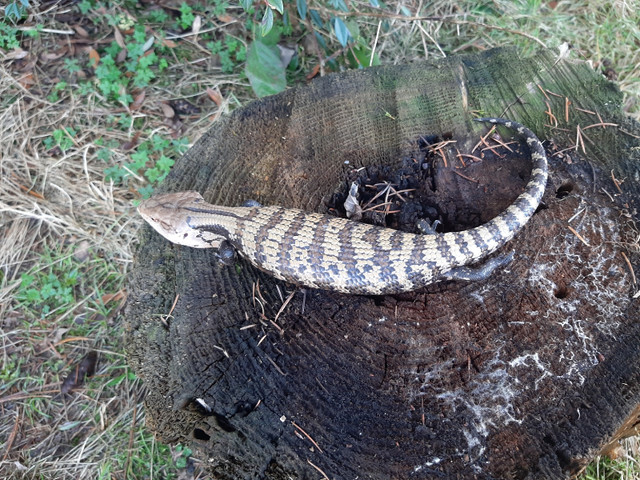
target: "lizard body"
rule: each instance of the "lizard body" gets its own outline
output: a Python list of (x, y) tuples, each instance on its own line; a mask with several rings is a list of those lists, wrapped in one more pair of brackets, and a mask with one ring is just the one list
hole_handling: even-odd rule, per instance
[(548, 173), (547, 161), (543, 146), (533, 132), (516, 122), (488, 117), (479, 121), (503, 125), (519, 134), (527, 142), (533, 165), (530, 179), (523, 192), (507, 209), (485, 224), (465, 231), (430, 235), (413, 234), (326, 215), (276, 206), (251, 206), (235, 207), (217, 206), (206, 203), (199, 193), (192, 191), (159, 195), (142, 202), (138, 209), (142, 217), (158, 232), (173, 243), (198, 248), (220, 248), (226, 241), (253, 264), (280, 279), (304, 286), (355, 294), (387, 294), (411, 291), (444, 279), (452, 272), (483, 259), (504, 245), (525, 225), (537, 208), (545, 190)]

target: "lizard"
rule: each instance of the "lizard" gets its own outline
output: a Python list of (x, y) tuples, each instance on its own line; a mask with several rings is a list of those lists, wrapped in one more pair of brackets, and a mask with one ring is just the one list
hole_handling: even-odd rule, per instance
[(487, 277), (496, 268), (511, 260), (513, 253), (493, 258), (477, 271), (467, 266), (484, 259), (507, 243), (530, 219), (538, 207), (545, 191), (548, 175), (548, 163), (542, 143), (530, 129), (516, 122), (499, 118), (481, 118), (475, 120), (504, 126), (519, 135), (528, 145), (532, 162), (530, 178), (524, 190), (508, 208), (486, 223), (466, 231), (431, 234), (409, 233), (332, 216), (279, 206), (264, 206), (251, 201), (240, 207), (217, 206), (207, 203), (198, 192), (190, 191), (161, 194), (140, 202), (138, 212), (157, 232), (173, 243), (194, 248), (218, 248), (222, 262), (231, 263), (236, 251), (254, 265), (277, 278), (302, 286), (353, 294), (382, 295), (413, 291), (429, 284), (448, 279), (477, 280)]

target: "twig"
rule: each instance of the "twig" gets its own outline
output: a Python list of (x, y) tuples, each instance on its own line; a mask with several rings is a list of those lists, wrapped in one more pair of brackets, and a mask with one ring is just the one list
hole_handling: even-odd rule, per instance
[(260, 287), (260, 283), (259, 278), (256, 283), (256, 293), (258, 294), (258, 298), (262, 301), (263, 307), (263, 311), (264, 309), (264, 305), (268, 305), (268, 303), (264, 298), (261, 292)]
[(174, 310), (177, 304), (180, 294), (176, 294), (176, 296), (168, 314), (166, 315), (170, 316)]
[(627, 131), (620, 127), (618, 127), (618, 130), (625, 134), (634, 138), (640, 139), (640, 136), (639, 136)]
[[(59, 386), (52, 390), (41, 390), (33, 392), (22, 392), (0, 397), (0, 404), (7, 402), (11, 402), (19, 400), (34, 398), (48, 398), (51, 396), (60, 392)], [(57, 385), (61, 384), (57, 381)]]
[(213, 348), (217, 349), (221, 351), (222, 351), (225, 356), (225, 357), (230, 358), (230, 357), (227, 351), (223, 348), (217, 345), (213, 345)]
[(306, 304), (307, 289), (302, 289), (303, 297), (301, 310), (301, 314), (304, 315)]
[(261, 318), (262, 318), (266, 319), (265, 310), (264, 304), (262, 302), (259, 298), (255, 298), (256, 302), (257, 301), (261, 308)]
[(5, 453), (2, 458), (3, 463), (6, 460), (10, 452), (17, 434), (21, 419), (20, 407), (17, 408), (16, 415), (16, 419), (12, 430), (5, 444)]
[[(471, 154), (468, 154), (460, 153), (459, 156), (462, 157), (470, 158), (476, 161), (477, 162), (482, 162), (483, 160), (481, 158)], [(464, 165), (464, 162), (463, 163)]]
[(492, 126), (492, 127), (486, 135), (482, 136), (481, 136), (479, 141), (474, 147), (472, 150), (472, 154), (481, 144), (483, 145), (493, 152), (496, 156), (500, 156), (498, 152), (494, 149), (496, 147), (492, 147), (488, 144), (487, 140), (496, 130), (495, 125)]
[(443, 58), (446, 58), (447, 55), (445, 53), (436, 41), (424, 28), (419, 21), (416, 21), (415, 23), (423, 34), (427, 36), (431, 42), (435, 45), (440, 52)]
[(551, 95), (555, 96), (556, 97), (560, 97), (561, 99), (562, 95), (556, 93), (549, 90), (550, 89), (545, 89), (545, 91)]
[(559, 125), (556, 117), (551, 110), (551, 107), (549, 102), (545, 102), (547, 107), (547, 109), (544, 113), (548, 115), (551, 123), (555, 126)]
[(277, 321), (279, 317), (291, 300), (296, 292), (295, 290), (291, 292), (291, 293), (283, 303), (276, 315), (273, 322), (277, 322)]
[(284, 330), (276, 323), (272, 320), (269, 320), (270, 323), (279, 331), (280, 335), (284, 335)]
[(586, 130), (588, 129), (597, 127), (602, 126), (603, 128), (603, 130), (606, 126), (610, 126), (617, 127), (620, 125), (614, 123), (606, 122), (601, 121), (600, 123), (593, 124), (586, 127), (583, 127), (582, 130)]
[(565, 152), (568, 151), (576, 149), (576, 145), (574, 145), (566, 148), (553, 153), (552, 156), (555, 156), (560, 155)]
[(322, 449), (319, 446), (313, 438), (299, 426), (293, 421), (291, 421), (292, 425), (296, 428), (317, 448), (320, 453), (323, 453)]
[[(502, 141), (501, 139), (494, 136), (492, 139), (493, 140), (501, 146), (507, 149), (508, 151), (513, 153), (513, 150), (508, 146), (510, 145), (518, 143), (514, 141), (506, 142)], [(485, 147), (482, 151), (489, 149), (491, 148), (489, 147)]]
[(33, 27), (17, 27), (16, 29), (21, 31), (28, 32), (35, 31), (39, 32), (56, 34), (65, 35), (74, 35), (76, 32), (73, 30), (61, 30), (45, 28), (37, 29)]
[(583, 243), (587, 246), (590, 246), (588, 242), (572, 227), (568, 225), (568, 229)]
[(133, 409), (131, 430), (130, 430), (128, 447), (127, 450), (127, 457), (124, 468), (124, 474), (125, 478), (129, 478), (129, 472), (128, 472), (130, 464), (132, 451), (133, 439), (134, 441), (135, 428), (137, 417), (137, 400), (134, 393), (134, 401), (135, 401)]
[(233, 23), (238, 23), (235, 20), (231, 22), (227, 22), (222, 25), (217, 26), (206, 29), (200, 30), (197, 32), (190, 31), (185, 33), (179, 34), (170, 34), (165, 37), (166, 41), (167, 40), (183, 39), (192, 36), (199, 35), (213, 31), (217, 31), (223, 26), (229, 25)]
[(622, 250), (621, 253), (625, 261), (626, 262), (631, 274), (633, 283), (634, 285), (637, 283), (636, 278), (633, 267), (630, 261), (626, 255)]
[(276, 364), (274, 360), (273, 361), (269, 355), (266, 355), (266, 357), (269, 361), (280, 374), (284, 376), (287, 376), (288, 374), (282, 371), (282, 369)]
[(380, 185), (385, 185), (385, 188), (383, 189), (379, 192), (364, 205), (363, 208), (367, 207), (373, 202), (381, 196), (386, 193), (391, 184), (386, 182), (382, 184), (369, 185), (365, 185), (365, 187), (370, 188), (376, 188)]
[(314, 464), (308, 459), (307, 460), (308, 464), (312, 466), (315, 469), (322, 475), (323, 475), (323, 480), (329, 480), (329, 478), (324, 471)]
[(614, 170), (612, 168), (611, 173), (611, 177), (614, 184), (619, 192), (620, 193), (622, 194), (623, 193), (620, 187), (620, 186), (623, 182), (616, 179), (614, 174)]
[(376, 204), (378, 205), (373, 205), (364, 209), (362, 209), (362, 213), (364, 213), (370, 211), (375, 211), (377, 208), (382, 207), (388, 206), (394, 203), (392, 202), (384, 202), (386, 203)]
[(583, 139), (581, 133), (580, 125), (576, 125), (576, 141), (575, 150), (577, 151), (579, 146), (582, 145), (582, 150), (586, 155), (586, 151)]
[(548, 101), (550, 101), (550, 99), (546, 92), (545, 91), (540, 84), (537, 84), (538, 89), (540, 90), (547, 100)]
[(586, 113), (593, 115), (596, 115), (596, 112), (584, 109), (577, 107), (573, 107), (577, 110), (581, 112)]
[(479, 141), (475, 144), (471, 151), (472, 153), (479, 148), (482, 144), (486, 145), (486, 137), (487, 137), (495, 131), (495, 125), (492, 125), (490, 130), (489, 131), (485, 136), (481, 136)]
[(604, 193), (610, 198), (611, 202), (614, 202), (614, 198), (613, 197), (606, 189), (602, 188), (601, 189), (603, 193)]
[(376, 34), (371, 52), (370, 60), (369, 65), (372, 65), (373, 63), (375, 52), (377, 45), (378, 40), (381, 27), (382, 21), (379, 21), (378, 24), (377, 31), (376, 29)]
[(461, 173), (456, 170), (453, 170), (456, 174), (465, 179), (474, 183), (479, 183), (479, 181), (470, 177), (467, 176)]

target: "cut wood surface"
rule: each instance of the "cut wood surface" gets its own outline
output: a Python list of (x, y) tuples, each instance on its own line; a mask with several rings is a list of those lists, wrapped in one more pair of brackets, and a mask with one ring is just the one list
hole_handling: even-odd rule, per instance
[[(384, 170), (394, 180), (411, 159), (429, 164), (414, 174), (426, 184), (423, 194), (446, 229), (461, 230), (487, 221), (511, 203), (526, 184), (531, 166), (525, 147), (473, 149), (488, 128), (472, 121), (474, 115), (507, 117), (527, 125), (545, 142), (550, 164), (550, 178), (541, 208), (505, 250), (515, 252), (514, 261), (482, 282), (443, 282), (413, 293), (391, 296), (358, 296), (302, 289), (276, 280), (239, 258), (231, 268), (220, 264), (214, 251), (174, 246), (145, 226), (130, 279), (126, 331), (129, 362), (147, 384), (147, 423), (163, 442), (191, 443), (216, 479), (365, 478), (567, 478), (576, 473), (613, 440), (637, 432), (640, 400), (640, 321), (637, 276), (640, 271), (637, 222), (640, 203), (640, 127), (620, 112), (621, 96), (617, 89), (585, 64), (557, 58), (549, 51), (524, 60), (514, 50), (502, 49), (429, 63), (374, 68), (330, 76), (247, 105), (222, 119), (177, 162), (162, 191), (199, 190), (208, 202), (236, 206), (249, 199), (324, 213), (339, 209), (355, 171), (366, 176)], [(429, 156), (424, 147), (427, 138), (456, 141)], [(502, 142), (511, 141), (510, 131), (499, 129)]]

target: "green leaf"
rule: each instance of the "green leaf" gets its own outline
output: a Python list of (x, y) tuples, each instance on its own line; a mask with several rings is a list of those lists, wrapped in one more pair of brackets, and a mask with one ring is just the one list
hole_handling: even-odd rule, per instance
[(120, 384), (125, 378), (127, 376), (124, 374), (122, 374), (106, 382), (104, 386), (107, 387), (109, 387)]
[(53, 284), (44, 284), (40, 292), (43, 299), (47, 299), (52, 297), (56, 295), (57, 291)]
[(29, 302), (33, 303), (37, 303), (42, 301), (42, 297), (39, 290), (35, 289), (28, 289), (25, 295), (25, 299)]
[(372, 60), (371, 57), (371, 49), (367, 46), (359, 45), (351, 49), (347, 53), (347, 59), (351, 68), (360, 68), (378, 65), (380, 65), (380, 60), (377, 54), (374, 53)]
[(269, 7), (276, 10), (282, 15), (284, 11), (283, 5), (283, 1), (281, 0), (267, 0)]
[(275, 45), (266, 45), (257, 39), (252, 44), (249, 51), (245, 68), (245, 72), (255, 93), (259, 97), (275, 94), (283, 91), (286, 87), (285, 69), (281, 61), (279, 48)]
[(68, 421), (59, 426), (59, 430), (62, 431), (67, 431), (75, 428), (82, 423), (79, 421)]
[(241, 0), (240, 3), (242, 7), (245, 12), (248, 12), (251, 7), (253, 3), (253, 1), (251, 0)]
[(333, 18), (333, 29), (336, 36), (338, 40), (343, 47), (346, 47), (351, 36), (345, 24), (342, 20), (338, 18)]
[(317, 27), (321, 29), (325, 27), (322, 18), (317, 10), (313, 9), (312, 8), (309, 12), (311, 20)]
[(273, 10), (270, 8), (266, 8), (264, 15), (260, 23), (262, 36), (267, 35), (271, 30), (273, 26), (273, 21), (274, 19), (273, 14)]
[(21, 282), (20, 287), (21, 289), (29, 287), (34, 281), (35, 277), (33, 275), (29, 275), (25, 273), (24, 272), (21, 276)]
[(148, 185), (138, 188), (138, 193), (144, 198), (142, 199), (146, 199), (152, 196), (153, 192), (153, 188), (151, 185)]
[(334, 8), (341, 11), (348, 12), (348, 8), (345, 3), (344, 0), (329, 0), (330, 5)]
[(296, 0), (297, 8), (299, 15), (299, 16), (302, 20), (306, 20), (306, 19), (308, 8), (306, 0)]

